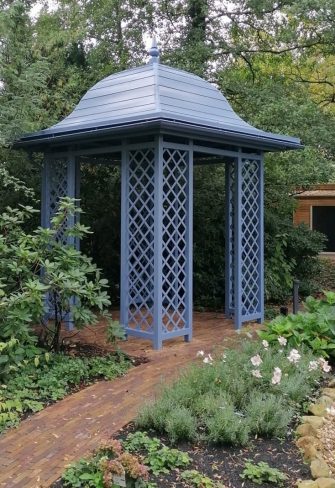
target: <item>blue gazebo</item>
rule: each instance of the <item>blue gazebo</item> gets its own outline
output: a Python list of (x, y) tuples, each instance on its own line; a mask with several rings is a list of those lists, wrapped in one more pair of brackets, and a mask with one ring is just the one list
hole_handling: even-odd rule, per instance
[(213, 85), (197, 76), (159, 63), (159, 53), (155, 41), (150, 51), (149, 64), (111, 75), (94, 85), (85, 95), (70, 115), (50, 128), (22, 137), (15, 146), (44, 153), (42, 204), (42, 224), (47, 227), (61, 196), (79, 197), (80, 165), (85, 158), (100, 162), (120, 165), (122, 193), (121, 238), (120, 321), (129, 335), (152, 340), (155, 348), (160, 348), (164, 340), (182, 335), (188, 342), (192, 337), (192, 217), (193, 195), (193, 165), (217, 162), (225, 164), (226, 172), (226, 278), (225, 307), (226, 315), (234, 318), (236, 328), (240, 328), (243, 322), (252, 320), (263, 321), (264, 313), (263, 212), (263, 156), (265, 151), (282, 151), (301, 147), (299, 139), (261, 131), (243, 121), (232, 109), (226, 99)]

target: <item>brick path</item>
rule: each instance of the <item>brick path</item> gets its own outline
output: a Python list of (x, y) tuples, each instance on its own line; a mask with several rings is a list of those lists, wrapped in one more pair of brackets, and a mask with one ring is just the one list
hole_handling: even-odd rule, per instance
[[(133, 369), (125, 376), (112, 381), (102, 381), (80, 391), (50, 406), (22, 422), (17, 429), (12, 429), (0, 437), (0, 487), (12, 488), (38, 488), (47, 487), (59, 477), (67, 464), (84, 456), (98, 446), (102, 438), (114, 433), (131, 421), (136, 415), (138, 408), (144, 400), (153, 396), (156, 388), (163, 381), (170, 380), (185, 366), (194, 360), (197, 350), (202, 349), (209, 352), (217, 344), (226, 341), (229, 345), (236, 337), (231, 322), (216, 314), (204, 313), (196, 313), (194, 321), (195, 329), (195, 336), (192, 342), (188, 344), (179, 339), (169, 341), (162, 351), (153, 351), (150, 345), (140, 340), (130, 339), (123, 348), (128, 354), (146, 356), (151, 360)], [(104, 324), (81, 333), (81, 338), (104, 346)]]

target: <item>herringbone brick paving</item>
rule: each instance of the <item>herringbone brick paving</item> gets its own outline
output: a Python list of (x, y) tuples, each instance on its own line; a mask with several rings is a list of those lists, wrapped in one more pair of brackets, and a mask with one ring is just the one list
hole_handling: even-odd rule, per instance
[[(122, 349), (134, 356), (148, 356), (149, 362), (132, 369), (127, 375), (112, 381), (101, 381), (71, 395), (23, 421), (18, 428), (10, 430), (0, 437), (0, 487), (13, 488), (38, 488), (47, 487), (61, 475), (66, 465), (75, 460), (87, 455), (99, 445), (102, 439), (115, 433), (133, 419), (143, 401), (153, 396), (160, 383), (169, 381), (189, 363), (195, 360), (196, 353), (200, 348), (208, 352), (224, 341), (232, 342), (235, 335), (231, 321), (224, 319), (222, 315), (209, 313), (196, 313), (194, 319), (195, 337), (191, 343), (185, 343), (180, 339), (169, 341), (161, 351), (153, 351), (149, 343), (136, 339), (129, 339)], [(105, 346), (104, 339), (104, 324), (99, 324), (96, 328), (88, 329), (80, 333), (80, 339)]]

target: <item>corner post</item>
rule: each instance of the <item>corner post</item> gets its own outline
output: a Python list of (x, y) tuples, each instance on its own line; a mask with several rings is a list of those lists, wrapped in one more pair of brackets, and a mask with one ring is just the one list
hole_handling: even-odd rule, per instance
[(264, 267), (264, 155), (262, 152), (259, 162), (259, 227), (259, 233), (258, 237), (259, 241), (259, 264), (258, 262), (259, 270), (259, 294), (260, 314), (260, 318), (257, 320), (259, 324), (264, 322), (264, 301), (265, 297), (264, 282), (265, 278), (264, 273), (265, 272)]
[(128, 172), (127, 168), (128, 160), (128, 151), (125, 142), (123, 142), (122, 147), (121, 172), (121, 252), (120, 287), (120, 322), (122, 326), (126, 328), (128, 324), (128, 267), (127, 263), (128, 251), (128, 211), (127, 207), (128, 197)]
[(193, 140), (189, 140), (188, 165), (188, 170), (187, 175), (188, 179), (187, 192), (187, 203), (186, 226), (186, 326), (188, 329), (188, 334), (184, 336), (185, 341), (189, 343), (192, 339), (193, 331)]
[[(239, 155), (235, 164), (234, 198), (234, 316), (235, 328), (239, 330), (242, 324), (242, 166), (243, 162), (241, 154)], [(241, 153), (240, 149), (239, 153)]]
[(235, 205), (234, 201), (235, 187), (235, 181), (236, 161), (235, 161), (225, 163), (225, 314), (226, 318), (232, 318), (234, 311), (234, 234), (234, 227), (235, 223), (234, 218), (234, 211)]
[(154, 194), (154, 275), (154, 295), (153, 318), (154, 334), (153, 343), (155, 349), (162, 349), (162, 330), (163, 326), (162, 305), (162, 289), (163, 275), (162, 264), (163, 242), (163, 137), (160, 135), (156, 137), (155, 144), (155, 160), (154, 179), (155, 183)]

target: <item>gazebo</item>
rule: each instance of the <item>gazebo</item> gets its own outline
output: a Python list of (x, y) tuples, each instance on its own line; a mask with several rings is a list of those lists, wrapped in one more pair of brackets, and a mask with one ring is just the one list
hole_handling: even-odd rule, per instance
[(150, 339), (155, 348), (161, 348), (164, 340), (182, 336), (189, 342), (192, 337), (192, 218), (193, 194), (193, 168), (195, 164), (225, 163), (226, 185), (225, 223), (226, 227), (225, 248), (225, 314), (233, 318), (237, 329), (243, 322), (252, 320), (263, 321), (264, 312), (263, 211), (263, 159), (265, 151), (282, 151), (301, 147), (299, 139), (262, 131), (245, 122), (236, 114), (220, 91), (208, 82), (193, 74), (161, 64), (157, 45), (153, 41), (148, 64), (111, 75), (94, 85), (83, 97), (70, 115), (52, 127), (22, 137), (15, 146), (45, 153), (42, 194), (42, 225), (48, 227), (60, 196), (79, 198), (80, 176), (80, 165), (83, 160), (121, 165), (121, 242), (120, 321), (128, 335)]

